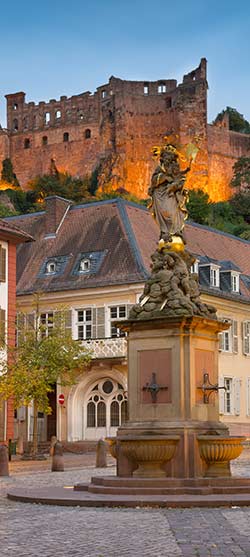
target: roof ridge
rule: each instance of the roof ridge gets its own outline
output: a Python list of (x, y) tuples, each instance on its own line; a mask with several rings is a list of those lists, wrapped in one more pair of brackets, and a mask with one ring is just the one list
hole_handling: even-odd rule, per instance
[(121, 218), (124, 225), (125, 229), (133, 255), (134, 255), (138, 270), (142, 275), (144, 279), (148, 277), (148, 273), (144, 265), (140, 250), (138, 245), (137, 240), (130, 222), (126, 209), (126, 204), (124, 199), (120, 198), (117, 201), (117, 207), (120, 213)]

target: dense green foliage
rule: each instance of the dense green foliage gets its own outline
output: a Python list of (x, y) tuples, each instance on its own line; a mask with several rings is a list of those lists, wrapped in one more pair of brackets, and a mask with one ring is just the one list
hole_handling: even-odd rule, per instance
[(7, 362), (4, 353), (1, 359), (0, 390), (1, 397), (5, 400), (12, 397), (16, 409), (23, 405), (27, 406), (33, 403), (34, 415), (34, 441), (33, 452), (37, 453), (37, 423), (38, 411), (50, 413), (51, 409), (49, 405), (48, 394), (54, 389), (54, 385), (58, 383), (62, 385), (71, 385), (75, 383), (80, 369), (82, 370), (88, 364), (90, 357), (80, 343), (72, 339), (71, 331), (66, 328), (67, 318), (67, 312), (60, 309), (54, 312), (53, 320), (49, 335), (41, 321), (40, 314), (40, 298), (37, 294), (34, 299), (34, 312), (28, 316), (19, 313), (17, 330), (18, 346), (13, 349), (9, 349), (9, 357)]
[(239, 132), (241, 133), (250, 134), (250, 123), (245, 119), (243, 115), (238, 112), (235, 108), (230, 107), (226, 107), (226, 109), (222, 110), (217, 116), (213, 123), (217, 123), (223, 120), (223, 117), (227, 114), (229, 118), (229, 129), (233, 131)]
[(250, 157), (240, 157), (234, 165), (233, 169), (234, 173), (231, 183), (232, 187), (242, 191), (249, 190), (250, 192)]
[(19, 186), (19, 183), (15, 174), (13, 170), (13, 166), (10, 158), (7, 158), (3, 160), (2, 164), (1, 179), (3, 182), (7, 182), (17, 187)]
[(209, 195), (200, 189), (197, 190), (189, 190), (189, 199), (187, 207), (188, 209), (190, 219), (200, 224), (208, 224), (210, 212)]

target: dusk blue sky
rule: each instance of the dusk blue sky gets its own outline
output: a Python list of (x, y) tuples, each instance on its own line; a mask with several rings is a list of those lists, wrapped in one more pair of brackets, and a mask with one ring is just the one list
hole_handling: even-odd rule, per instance
[(164, 78), (176, 78), (180, 81), (183, 75), (198, 65), (202, 56), (208, 59), (209, 102), (209, 120), (213, 119), (220, 110), (227, 106), (236, 107), (250, 121), (250, 0), (233, 1), (227, 0), (156, 0), (52, 0), (37, 2), (29, 0), (6, 2), (2, 0), (0, 10), (1, 17), (0, 48), (0, 123), (5, 126), (5, 94), (23, 90), (27, 101), (47, 100), (65, 95), (70, 96), (87, 90), (94, 91), (96, 87), (106, 82), (111, 75), (126, 79), (153, 80)]

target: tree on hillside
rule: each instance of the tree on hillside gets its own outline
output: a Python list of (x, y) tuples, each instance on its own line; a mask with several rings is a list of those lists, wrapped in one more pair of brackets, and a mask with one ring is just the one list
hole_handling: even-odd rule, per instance
[(208, 221), (210, 213), (210, 208), (209, 195), (201, 189), (196, 190), (189, 190), (189, 200), (187, 206), (188, 211), (189, 219), (197, 223), (202, 224), (208, 224)]
[(230, 107), (226, 107), (226, 109), (222, 110), (216, 117), (213, 123), (216, 124), (222, 121), (226, 113), (227, 116), (228, 114), (229, 120), (229, 129), (233, 131), (239, 132), (241, 133), (250, 134), (250, 123), (245, 119), (243, 115), (238, 112), (237, 109)]
[(250, 222), (250, 191), (246, 191), (248, 192), (240, 192), (233, 196), (230, 200), (230, 204), (232, 207), (236, 215), (243, 217), (244, 220), (249, 226)]
[(67, 312), (63, 310), (57, 310), (50, 313), (50, 323), (45, 325), (43, 321), (43, 315), (40, 308), (40, 296), (36, 294), (34, 311), (30, 314), (18, 314), (18, 324), (17, 328), (18, 346), (10, 352), (8, 361), (1, 361), (0, 389), (0, 395), (5, 400), (12, 397), (15, 408), (32, 405), (34, 417), (32, 454), (36, 456), (38, 445), (38, 412), (51, 413), (48, 398), (48, 394), (53, 391), (55, 384), (70, 385), (75, 383), (78, 375), (88, 364), (90, 357), (80, 343), (72, 339), (71, 330), (67, 329)]
[(7, 158), (2, 161), (1, 181), (6, 182), (13, 185), (13, 186), (18, 187), (20, 186), (15, 173), (14, 174), (12, 162), (10, 158)]
[(250, 192), (250, 157), (240, 157), (236, 162), (233, 167), (233, 177), (231, 181), (231, 186), (236, 189), (239, 191), (237, 192), (249, 190)]
[(66, 173), (57, 172), (59, 174), (47, 174), (40, 176), (29, 182), (28, 186), (36, 196), (36, 201), (41, 201), (46, 197), (52, 195), (58, 195), (76, 202), (81, 201), (89, 196), (89, 177), (75, 178)]

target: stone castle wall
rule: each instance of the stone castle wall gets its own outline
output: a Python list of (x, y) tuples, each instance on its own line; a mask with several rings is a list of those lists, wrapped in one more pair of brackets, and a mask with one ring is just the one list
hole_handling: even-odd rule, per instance
[(23, 188), (27, 188), (27, 183), (36, 176), (48, 172), (52, 157), (55, 161), (57, 168), (76, 176), (90, 174), (101, 161), (104, 168), (103, 181), (100, 177), (100, 188), (105, 181), (114, 189), (121, 187), (141, 198), (146, 198), (151, 174), (155, 165), (151, 152), (152, 146), (162, 144), (167, 133), (172, 130), (179, 134), (182, 142), (187, 143), (197, 137), (199, 141), (200, 151), (189, 175), (188, 186), (192, 188), (202, 187), (215, 200), (227, 198), (230, 194), (229, 182), (232, 174), (232, 165), (238, 157), (250, 152), (249, 137), (231, 132), (225, 127), (207, 126), (207, 95), (206, 60), (202, 59), (199, 67), (183, 77), (183, 83), (177, 85), (177, 81), (164, 79), (153, 82), (127, 81), (111, 77), (108, 83), (98, 88), (94, 94), (87, 92), (69, 98), (62, 96), (58, 101), (53, 99), (46, 103), (25, 103), (25, 96), (23, 92), (7, 95), (7, 133), (0, 130), (0, 160), (10, 156), (16, 174)]

